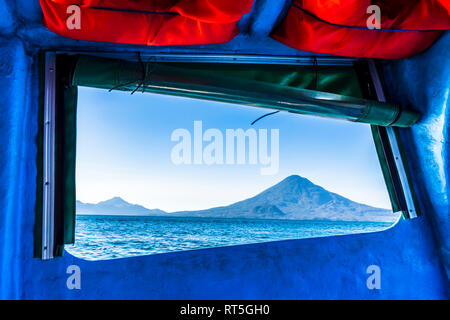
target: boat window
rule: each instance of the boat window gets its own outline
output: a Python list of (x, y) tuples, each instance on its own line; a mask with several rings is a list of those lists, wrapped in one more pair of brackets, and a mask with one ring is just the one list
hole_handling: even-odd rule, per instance
[(399, 218), (399, 214), (393, 212), (374, 144), (370, 125), (366, 124), (269, 110), (242, 105), (151, 93), (112, 91), (79, 86), (78, 90), (76, 154), (76, 217), (75, 244), (64, 246), (68, 252), (83, 259), (96, 260), (273, 241), (381, 231), (393, 225)]

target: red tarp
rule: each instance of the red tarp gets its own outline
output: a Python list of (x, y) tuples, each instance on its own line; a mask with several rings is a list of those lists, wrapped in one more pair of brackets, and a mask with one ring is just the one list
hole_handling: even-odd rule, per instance
[[(43, 23), (52, 31), (65, 37), (82, 40), (149, 45), (188, 45), (221, 43), (228, 42), (239, 33), (237, 22), (242, 16), (250, 11), (254, 0), (242, 0), (238, 1), (224, 0), (155, 0), (151, 1), (121, 0), (40, 0), (41, 5), (44, 15)], [(80, 7), (80, 28), (69, 28), (66, 23), (74, 13), (67, 8), (71, 5), (76, 5)]]
[[(450, 0), (332, 0), (294, 0), (282, 24), (270, 35), (275, 39), (289, 46), (305, 51), (354, 57), (387, 58), (405, 58), (421, 52), (427, 48), (442, 34), (443, 30), (450, 29)], [(374, 4), (379, 6), (381, 14), (381, 29), (367, 29), (367, 20), (372, 15), (367, 13), (367, 8)]]

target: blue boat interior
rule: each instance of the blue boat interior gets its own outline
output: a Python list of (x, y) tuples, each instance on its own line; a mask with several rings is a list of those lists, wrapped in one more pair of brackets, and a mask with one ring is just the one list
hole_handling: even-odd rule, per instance
[[(380, 61), (388, 101), (411, 107), (421, 113), (420, 122), (411, 127), (398, 129), (422, 216), (412, 219), (402, 219), (393, 227), (381, 232), (273, 242), (196, 250), (102, 261), (87, 261), (65, 253), (63, 257), (47, 260), (33, 258), (36, 196), (38, 115), (39, 107), (39, 51), (44, 50), (67, 52), (88, 52), (92, 54), (115, 56), (132, 56), (137, 52), (147, 55), (168, 54), (265, 55), (302, 58), (311, 58), (312, 54), (290, 48), (270, 38), (269, 33), (287, 10), (290, 0), (256, 0), (251, 11), (239, 21), (240, 34), (228, 43), (213, 45), (152, 47), (79, 41), (61, 37), (52, 33), (41, 24), (42, 14), (38, 0), (0, 0), (0, 116), (0, 299), (448, 299), (450, 270), (450, 227), (449, 223), (450, 175), (449, 157), (450, 31), (446, 33), (426, 51), (408, 59)], [(379, 265), (382, 271), (382, 285), (380, 290), (368, 290), (366, 268), (371, 265)], [(69, 290), (66, 284), (69, 265), (78, 265), (82, 271), (82, 290)]]

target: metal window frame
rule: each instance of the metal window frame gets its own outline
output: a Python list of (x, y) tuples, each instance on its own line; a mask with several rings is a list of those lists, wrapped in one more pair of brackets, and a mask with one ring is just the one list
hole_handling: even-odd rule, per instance
[(88, 51), (79, 50), (75, 51), (63, 51), (56, 51), (57, 54), (87, 54), (107, 58), (121, 59), (134, 61), (138, 61), (138, 55), (145, 61), (149, 61), (163, 63), (165, 62), (193, 63), (249, 64), (282, 65), (314, 66), (315, 62), (319, 66), (347, 66), (351, 67), (356, 59), (354, 58), (340, 57), (319, 55), (297, 56), (269, 55), (247, 54), (220, 54), (202, 53), (198, 54), (186, 53), (164, 53), (140, 51), (134, 52)]
[[(55, 51), (55, 52), (45, 52), (44, 124), (43, 141), (43, 194), (42, 203), (43, 207), (42, 218), (42, 260), (54, 259), (55, 241), (54, 243), (55, 229), (55, 134), (56, 66), (56, 57), (58, 53), (75, 54), (82, 52)], [(193, 54), (150, 54), (143, 54), (143, 58), (151, 58), (163, 62), (227, 63), (250, 64), (254, 63), (259, 64), (312, 65), (341, 66), (351, 66), (355, 59), (313, 56), (297, 57), (283, 56), (241, 55)], [(395, 133), (394, 128), (387, 126), (388, 139), (395, 161), (395, 166), (399, 175), (408, 210), (408, 217), (413, 218), (417, 216), (410, 185), (408, 180)], [(369, 59), (369, 69), (378, 99), (382, 102), (386, 101), (381, 82), (374, 61)], [(125, 54), (98, 52), (96, 54), (109, 57), (134, 58), (133, 53)]]
[(42, 203), (43, 207), (42, 216), (42, 259), (46, 260), (54, 258), (54, 242), (55, 192), (55, 109), (56, 87), (56, 53), (48, 51), (45, 55), (45, 71), (44, 112), (43, 150), (43, 194)]
[[(401, 186), (401, 191), (403, 194), (406, 205), (405, 211), (408, 211), (403, 215), (407, 218), (417, 218), (418, 214), (416, 208), (412, 191), (412, 187), (408, 178), (404, 164), (405, 159), (403, 159), (397, 139), (394, 128), (388, 126), (386, 129), (389, 145), (392, 152), (394, 164), (398, 174)], [(374, 60), (370, 59), (368, 61), (369, 70), (378, 100), (382, 102), (386, 102), (386, 98), (381, 80)]]

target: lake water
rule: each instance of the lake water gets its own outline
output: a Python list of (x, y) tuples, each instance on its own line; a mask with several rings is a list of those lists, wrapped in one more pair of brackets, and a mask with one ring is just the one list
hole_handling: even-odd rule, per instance
[(78, 257), (90, 260), (109, 259), (195, 249), (213, 247), (255, 243), (271, 241), (359, 233), (378, 231), (388, 228), (393, 223), (364, 222), (320, 221), (272, 220), (250, 219), (201, 218), (191, 217), (146, 217), (124, 216), (99, 216), (77, 215), (76, 240), (75, 245), (65, 245), (67, 251)]

